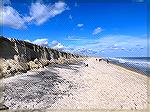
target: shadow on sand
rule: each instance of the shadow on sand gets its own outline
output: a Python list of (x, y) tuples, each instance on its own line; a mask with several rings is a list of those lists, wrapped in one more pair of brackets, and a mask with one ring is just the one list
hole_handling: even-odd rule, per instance
[[(41, 109), (51, 107), (53, 103), (55, 103), (59, 99), (63, 98), (63, 95), (71, 95), (71, 93), (69, 93), (69, 90), (74, 88), (75, 85), (72, 82), (68, 81), (57, 75), (57, 71), (55, 70), (51, 67), (49, 67), (48, 70), (41, 71), (34, 74), (22, 75), (15, 81), (12, 81), (4, 84), (4, 90), (3, 94), (5, 103), (4, 104), (11, 109)], [(75, 70), (77, 70), (77, 68), (71, 67), (64, 65), (55, 65), (58, 67), (70, 69)]]

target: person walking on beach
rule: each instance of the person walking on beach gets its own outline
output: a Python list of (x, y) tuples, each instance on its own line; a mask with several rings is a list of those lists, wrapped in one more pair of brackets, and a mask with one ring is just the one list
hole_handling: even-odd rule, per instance
[(103, 59), (99, 59), (99, 63), (101, 60)]
[(107, 63), (109, 63), (109, 60), (107, 58)]
[(84, 66), (87, 67), (88, 67), (88, 64), (84, 63)]
[(85, 67), (88, 67), (88, 64), (86, 64)]

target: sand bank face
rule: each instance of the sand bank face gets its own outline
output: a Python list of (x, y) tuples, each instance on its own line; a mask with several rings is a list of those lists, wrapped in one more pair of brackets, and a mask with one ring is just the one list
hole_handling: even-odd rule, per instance
[(84, 62), (89, 65), (85, 68), (84, 64), (70, 65), (61, 65), (51, 68), (42, 68), (35, 72), (28, 72), (24, 74), (8, 78), (3, 81), (5, 88), (4, 95), (5, 101), (5, 105), (13, 109), (23, 109), (21, 108), (28, 109), (46, 109), (44, 108), (53, 109), (139, 109), (147, 109), (147, 76), (142, 75), (125, 69), (116, 65), (108, 64), (102, 60), (101, 62), (97, 61), (93, 58), (89, 58)]

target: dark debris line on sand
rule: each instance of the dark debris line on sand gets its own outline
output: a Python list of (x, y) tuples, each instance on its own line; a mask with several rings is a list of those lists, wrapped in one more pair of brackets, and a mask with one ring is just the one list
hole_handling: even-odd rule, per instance
[[(56, 70), (54, 70), (55, 67), (47, 67), (49, 68), (43, 71), (37, 72), (35, 73), (37, 74), (29, 74), (27, 73), (18, 77), (15, 80), (15, 81), (6, 82), (4, 85), (4, 104), (8, 106), (11, 109), (40, 109), (51, 107), (52, 103), (53, 104), (59, 99), (63, 98), (63, 95), (71, 95), (70, 90), (71, 88), (72, 90), (75, 85), (72, 82), (68, 81), (65, 79), (59, 76)], [(76, 68), (71, 66), (71, 67), (64, 65), (62, 66), (60, 65), (56, 67), (58, 67), (66, 68), (70, 69), (74, 71), (78, 69)]]
[(9, 108), (5, 105), (1, 103), (0, 104), (0, 111), (3, 110), (8, 110)]

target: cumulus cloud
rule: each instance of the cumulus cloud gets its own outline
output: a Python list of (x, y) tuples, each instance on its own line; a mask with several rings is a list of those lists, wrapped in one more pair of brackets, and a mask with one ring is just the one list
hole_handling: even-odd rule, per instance
[(58, 45), (59, 42), (55, 40), (54, 41), (53, 40), (51, 44), (53, 45), (51, 46), (54, 46)]
[(68, 47), (66, 47), (62, 44), (56, 40), (52, 41), (49, 45), (48, 40), (49, 39), (43, 38), (39, 39), (37, 39), (33, 41), (27, 40), (23, 40), (27, 42), (28, 42), (41, 46), (48, 47), (59, 50), (64, 50)]
[(95, 35), (96, 35), (102, 32), (102, 28), (101, 27), (97, 27), (96, 30), (95, 28), (92, 34)]
[(52, 48), (56, 49), (60, 49), (59, 50), (64, 48), (64, 46), (60, 43), (57, 44), (57, 45)]
[(52, 40), (51, 47), (55, 49), (62, 50), (65, 48), (64, 45), (63, 45), (59, 42), (55, 40), (53, 42)]
[(0, 17), (1, 15), (0, 20), (0, 24), (6, 25), (12, 27), (10, 28), (21, 29), (26, 28), (25, 21), (24, 20), (18, 12), (13, 8), (9, 6), (5, 6), (5, 7), (0, 8), (0, 13), (1, 11)]
[(16, 10), (12, 7), (9, 5), (11, 4), (9, 0), (5, 0), (7, 1), (1, 3), (2, 5), (2, 7), (0, 7), (0, 24), (8, 26), (15, 29), (21, 29), (26, 28), (26, 24), (28, 23), (32, 23), (32, 22), (38, 25), (40, 25), (47, 21), (50, 18), (55, 17), (55, 16), (60, 14), (64, 11), (68, 9), (67, 4), (61, 1), (57, 2), (54, 4), (53, 5), (49, 4), (47, 5), (43, 3), (38, 2), (34, 3), (32, 3), (30, 9), (29, 16), (23, 16)]
[(38, 45), (48, 47), (48, 39), (37, 39), (32, 42), (32, 43)]
[(83, 27), (84, 24), (77, 24), (77, 27)]
[(48, 5), (40, 3), (41, 2), (32, 3), (30, 9), (30, 16), (25, 18), (27, 19), (25, 20), (29, 21), (33, 21), (38, 25), (42, 24), (50, 18), (54, 17), (59, 14), (60, 14), (64, 11), (67, 10), (67, 6), (66, 3), (60, 1), (54, 4), (53, 5), (49, 4)]

